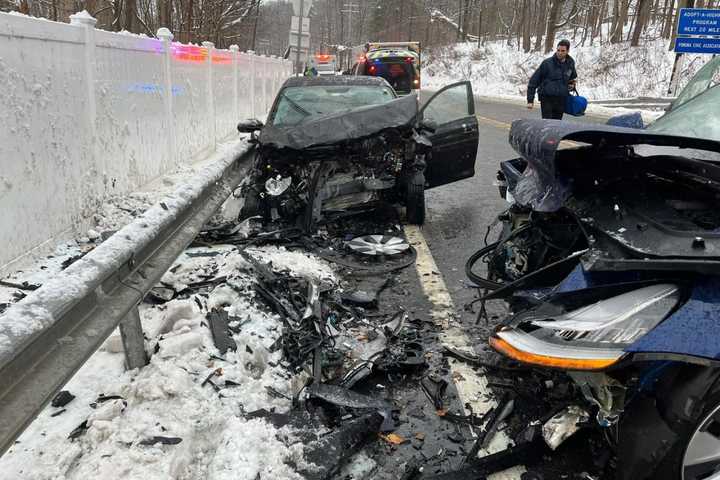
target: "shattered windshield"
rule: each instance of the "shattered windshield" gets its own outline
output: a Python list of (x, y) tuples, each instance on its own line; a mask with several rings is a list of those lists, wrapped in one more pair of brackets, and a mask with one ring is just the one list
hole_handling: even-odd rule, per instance
[(720, 57), (716, 57), (703, 66), (685, 87), (672, 105), (673, 110), (688, 102), (708, 89), (712, 88), (720, 83)]
[(313, 86), (289, 87), (281, 92), (276, 108), (271, 118), (270, 124), (276, 126), (288, 126), (295, 125), (314, 117), (345, 111), (364, 106), (382, 104), (392, 100), (396, 97), (390, 87), (365, 85), (326, 85), (324, 86)]
[(656, 133), (660, 133), (701, 138), (720, 141), (720, 86), (716, 85), (701, 95), (674, 109), (649, 126), (647, 130)]

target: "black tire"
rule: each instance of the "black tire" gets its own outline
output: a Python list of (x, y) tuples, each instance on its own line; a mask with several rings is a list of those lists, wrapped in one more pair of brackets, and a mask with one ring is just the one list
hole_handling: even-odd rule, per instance
[(409, 224), (423, 225), (425, 218), (425, 178), (423, 172), (418, 172), (411, 176), (408, 180), (406, 192), (406, 216)]
[[(651, 480), (679, 480), (683, 478), (683, 466), (686, 452), (693, 435), (698, 427), (720, 404), (720, 386), (717, 368), (690, 366), (679, 366), (671, 377), (660, 381), (661, 385), (656, 392), (655, 398), (644, 397), (634, 402), (625, 412), (620, 427), (619, 459), (616, 479), (621, 480)], [(705, 476), (684, 478), (686, 480), (694, 480)]]

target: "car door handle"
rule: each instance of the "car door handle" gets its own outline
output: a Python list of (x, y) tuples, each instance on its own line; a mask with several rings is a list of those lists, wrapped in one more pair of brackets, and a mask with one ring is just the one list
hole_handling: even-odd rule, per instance
[(469, 133), (475, 131), (475, 129), (473, 125), (471, 124), (464, 124), (462, 125), (463, 129), (464, 134), (465, 133)]

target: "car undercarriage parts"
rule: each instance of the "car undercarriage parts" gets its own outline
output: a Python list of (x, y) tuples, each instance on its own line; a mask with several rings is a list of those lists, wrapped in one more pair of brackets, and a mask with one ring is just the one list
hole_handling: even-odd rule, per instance
[(627, 387), (613, 378), (605, 374), (596, 372), (569, 372), (570, 376), (579, 387), (587, 400), (598, 408), (596, 418), (599, 425), (603, 427), (607, 427), (616, 424), (625, 406), (625, 399)]
[(348, 248), (355, 252), (365, 255), (396, 255), (409, 249), (410, 245), (403, 238), (380, 235), (364, 235), (366, 236), (357, 237), (347, 242)]
[(470, 463), (475, 461), (480, 450), (487, 447), (501, 424), (512, 414), (515, 401), (506, 395), (490, 414), (485, 429), (479, 435), (474, 444), (469, 451), (465, 459), (465, 463)]
[(573, 405), (566, 408), (552, 417), (543, 425), (542, 432), (547, 445), (554, 450), (568, 438), (580, 429), (581, 424), (587, 422), (589, 415), (584, 409), (576, 405)]
[[(490, 290), (496, 290), (525, 280), (537, 272), (532, 283), (550, 286), (562, 279), (579, 261), (578, 251), (583, 251), (586, 245), (583, 228), (572, 215), (562, 214), (541, 214), (514, 206), (498, 217), (504, 228), (498, 241), (487, 245), (470, 256), (465, 265), (465, 271), (468, 278), (478, 286)], [(488, 273), (485, 277), (474, 272), (474, 267), (481, 261), (486, 264)], [(515, 290), (510, 288), (502, 292), (503, 297), (510, 294)]]
[(292, 183), (292, 177), (282, 177), (281, 175), (277, 175), (277, 176), (269, 178), (265, 183), (265, 188), (267, 193), (272, 196), (278, 196), (285, 192), (289, 188)]

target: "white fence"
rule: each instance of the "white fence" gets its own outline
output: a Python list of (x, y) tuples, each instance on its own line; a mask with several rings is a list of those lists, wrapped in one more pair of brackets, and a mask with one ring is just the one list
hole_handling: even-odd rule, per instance
[(236, 47), (221, 51), (208, 42), (198, 46), (175, 43), (168, 29), (160, 29), (157, 39), (95, 30), (95, 20), (84, 12), (73, 16), (71, 25), (0, 12), (0, 273), (34, 250), (82, 226), (109, 195), (128, 193), (158, 177), (213, 151), (218, 141), (232, 134), (239, 119), (264, 115), (283, 80), (292, 74), (292, 62), (240, 52)]

